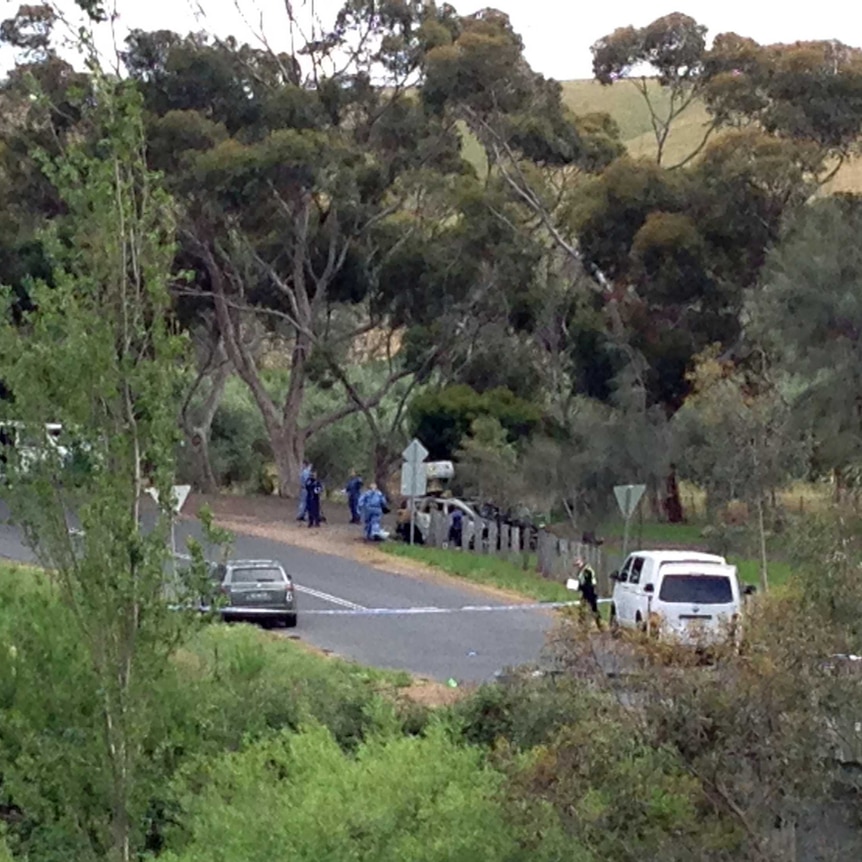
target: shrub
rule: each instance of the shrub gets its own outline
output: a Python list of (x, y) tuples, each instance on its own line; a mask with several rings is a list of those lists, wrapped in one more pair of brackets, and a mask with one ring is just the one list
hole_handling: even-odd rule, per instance
[(180, 796), (188, 813), (189, 830), (172, 834), (165, 862), (267, 862), (287, 852), (294, 862), (340, 862), (347, 859), (372, 862), (451, 862), (494, 862), (513, 858), (518, 846), (500, 800), (502, 776), (483, 764), (480, 750), (457, 745), (439, 725), (422, 737), (406, 738), (383, 734), (361, 745), (354, 757), (345, 753), (327, 730), (315, 726), (295, 735), (282, 735), (202, 764), (185, 775)]
[(222, 400), (215, 414), (210, 434), (210, 449), (213, 469), (220, 486), (240, 486), (252, 483), (256, 490), (265, 463), (271, 459), (271, 449), (261, 415), (241, 381), (234, 379), (229, 381)]

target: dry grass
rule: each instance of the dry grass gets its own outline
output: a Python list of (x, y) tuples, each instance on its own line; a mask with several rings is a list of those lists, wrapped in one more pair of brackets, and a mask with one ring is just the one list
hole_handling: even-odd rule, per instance
[[(562, 83), (564, 100), (576, 114), (603, 112), (610, 114), (620, 127), (622, 139), (632, 157), (654, 159), (657, 150), (648, 108), (636, 87), (631, 83), (623, 81), (606, 87), (593, 80), (576, 80)], [(664, 164), (672, 165), (685, 158), (696, 149), (701, 141), (709, 118), (703, 103), (695, 102), (675, 121), (665, 148)], [(862, 160), (857, 159), (844, 165), (832, 182), (824, 188), (824, 192), (862, 192)], [(655, 81), (649, 84), (649, 93), (659, 115), (667, 105), (667, 97)]]

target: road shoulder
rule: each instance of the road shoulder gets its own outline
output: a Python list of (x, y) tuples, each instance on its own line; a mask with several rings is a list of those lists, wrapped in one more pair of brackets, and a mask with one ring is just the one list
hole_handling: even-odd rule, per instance
[(185, 517), (193, 517), (206, 505), (212, 513), (216, 525), (231, 532), (265, 539), (347, 559), (389, 574), (413, 578), (513, 604), (531, 604), (536, 600), (516, 592), (470, 581), (415, 561), (387, 554), (376, 545), (364, 542), (359, 526), (350, 525), (346, 506), (329, 502), (323, 511), (328, 520), (317, 530), (296, 521), (296, 502), (275, 497), (253, 496), (192, 494), (184, 507)]

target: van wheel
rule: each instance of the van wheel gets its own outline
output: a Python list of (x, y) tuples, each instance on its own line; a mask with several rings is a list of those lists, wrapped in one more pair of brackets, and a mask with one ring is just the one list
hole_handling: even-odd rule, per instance
[(609, 615), (609, 628), (612, 634), (616, 636), (620, 635), (620, 624), (617, 615), (615, 605), (611, 604)]
[(647, 630), (647, 626), (646, 623), (639, 612), (637, 612), (635, 621), (637, 628), (640, 632), (646, 634)]

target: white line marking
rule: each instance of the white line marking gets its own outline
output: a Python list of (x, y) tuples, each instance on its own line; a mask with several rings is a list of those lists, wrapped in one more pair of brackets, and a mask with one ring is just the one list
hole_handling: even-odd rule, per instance
[[(366, 611), (367, 609), (361, 605), (339, 597), (304, 586), (298, 584), (294, 584), (294, 589), (298, 592), (350, 609), (352, 611)], [(304, 611), (300, 610), (300, 613), (312, 613), (315, 611)]]
[[(294, 589), (298, 592), (305, 594), (354, 611), (367, 610), (364, 606), (336, 596), (304, 586), (294, 583)], [(177, 553), (175, 558), (188, 562), (192, 559), (189, 555)], [(306, 611), (303, 613), (308, 613), (313, 611)]]

